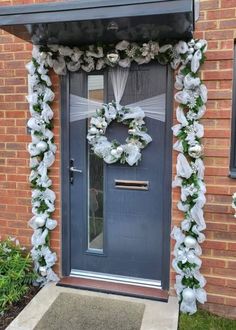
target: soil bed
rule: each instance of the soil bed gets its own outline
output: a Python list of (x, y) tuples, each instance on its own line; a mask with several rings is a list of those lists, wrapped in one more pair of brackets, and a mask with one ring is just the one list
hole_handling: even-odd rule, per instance
[(9, 308), (4, 314), (4, 315), (0, 317), (0, 330), (5, 330), (9, 324), (13, 321), (13, 319), (17, 317), (17, 316), (31, 300), (37, 293), (40, 289), (41, 288), (35, 287), (31, 287), (27, 293), (17, 302), (13, 304)]

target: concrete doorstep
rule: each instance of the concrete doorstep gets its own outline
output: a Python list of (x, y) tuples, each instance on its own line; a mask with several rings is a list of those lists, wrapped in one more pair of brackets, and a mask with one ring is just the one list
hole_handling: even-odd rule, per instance
[[(17, 317), (12, 322), (7, 328), (6, 330), (33, 330), (35, 326), (36, 326), (48, 309), (53, 303), (60, 293), (69, 293), (78, 294), (82, 296), (102, 297), (103, 298), (144, 304), (145, 306), (142, 322), (140, 330), (177, 330), (179, 309), (178, 302), (176, 297), (169, 297), (168, 303), (130, 297), (126, 297), (112, 294), (101, 293), (83, 290), (60, 287), (57, 287), (54, 283), (50, 283), (43, 288), (38, 293)], [(118, 328), (113, 330), (119, 330)], [(50, 330), (50, 323), (49, 328)]]

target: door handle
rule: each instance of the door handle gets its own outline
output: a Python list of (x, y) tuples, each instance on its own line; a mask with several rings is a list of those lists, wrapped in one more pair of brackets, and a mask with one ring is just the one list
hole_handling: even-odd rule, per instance
[(82, 173), (82, 170), (76, 168), (72, 166), (71, 168), (70, 166), (70, 171), (80, 173)]
[(70, 183), (73, 184), (74, 180), (74, 173), (82, 173), (82, 170), (78, 169), (79, 168), (74, 167), (74, 159), (71, 159), (70, 162), (70, 169), (69, 167), (70, 175)]

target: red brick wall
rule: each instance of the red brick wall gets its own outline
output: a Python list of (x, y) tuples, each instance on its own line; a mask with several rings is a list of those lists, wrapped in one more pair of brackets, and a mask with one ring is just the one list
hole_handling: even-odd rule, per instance
[[(207, 62), (205, 63), (201, 74), (209, 90), (209, 100), (207, 106), (207, 113), (202, 121), (205, 126), (205, 136), (204, 140), (205, 150), (206, 177), (207, 191), (207, 203), (205, 209), (205, 215), (207, 226), (206, 234), (207, 240), (202, 244), (203, 250), (203, 262), (202, 271), (207, 279), (208, 302), (204, 307), (219, 313), (225, 313), (232, 317), (236, 315), (236, 223), (232, 214), (231, 203), (231, 194), (236, 191), (236, 181), (228, 178), (229, 166), (230, 138), (232, 95), (232, 77), (234, 40), (236, 32), (236, 0), (200, 0), (201, 11), (200, 18), (196, 25), (195, 37), (204, 38), (208, 40)], [(27, 221), (31, 218), (30, 190), (28, 182), (29, 171), (28, 166), (29, 155), (26, 149), (30, 138), (26, 130), (26, 123), (28, 116), (28, 109), (25, 97), (27, 93), (27, 86), (25, 64), (30, 60), (31, 52), (31, 45), (19, 39), (0, 30), (0, 197), (0, 233), (2, 237), (9, 235), (17, 236), (23, 245), (30, 246), (31, 229), (27, 228)], [(59, 222), (59, 226), (53, 232), (51, 241), (53, 249), (60, 255), (60, 181), (59, 174), (60, 160), (59, 129), (60, 123), (59, 104), (58, 99), (59, 93), (58, 78), (53, 76), (54, 91), (56, 91), (57, 97), (53, 106), (55, 113), (55, 140), (58, 147), (57, 158), (52, 170), (53, 186), (57, 196), (55, 217)], [(179, 195), (177, 189), (173, 194), (173, 223), (178, 224), (183, 216), (175, 208)], [(39, 0), (0, 0), (0, 5), (13, 5), (27, 3), (50, 2)], [(174, 274), (171, 270), (171, 284), (174, 284)], [(173, 168), (175, 169), (176, 154), (174, 155)], [(60, 270), (60, 262), (58, 262), (56, 271)]]

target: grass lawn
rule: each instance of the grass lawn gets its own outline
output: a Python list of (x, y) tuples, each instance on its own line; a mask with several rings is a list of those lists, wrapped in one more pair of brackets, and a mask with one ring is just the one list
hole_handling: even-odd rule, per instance
[(200, 310), (195, 314), (191, 316), (184, 314), (180, 314), (179, 325), (179, 330), (236, 330), (236, 320), (232, 320), (213, 315), (205, 311)]

